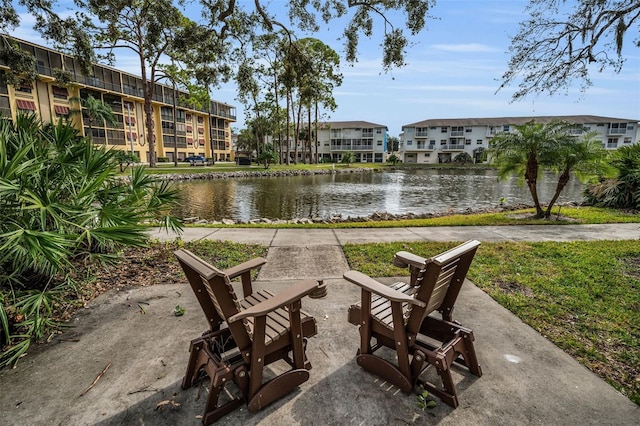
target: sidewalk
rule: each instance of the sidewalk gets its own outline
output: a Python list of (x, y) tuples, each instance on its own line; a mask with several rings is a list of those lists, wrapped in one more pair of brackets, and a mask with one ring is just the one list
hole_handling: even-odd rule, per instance
[[(182, 237), (185, 241), (207, 238), (269, 245), (268, 262), (261, 270), (256, 284), (279, 292), (298, 278), (326, 278), (328, 295), (321, 299), (303, 299), (303, 308), (318, 320), (318, 335), (308, 341), (308, 355), (313, 367), (310, 380), (290, 395), (253, 415), (242, 408), (221, 419), (224, 425), (328, 425), (404, 425), (408, 424), (503, 425), (549, 424), (558, 425), (640, 425), (640, 408), (495, 302), (470, 282), (465, 285), (456, 306), (455, 318), (475, 331), (477, 352), (484, 374), (480, 379), (460, 369), (454, 372), (461, 406), (454, 410), (439, 401), (436, 408), (423, 413), (416, 407), (416, 399), (382, 383), (355, 364), (359, 331), (345, 320), (348, 304), (359, 299), (360, 289), (341, 279), (348, 267), (340, 246), (347, 243), (397, 241), (451, 240), (462, 241), (473, 238), (482, 241), (640, 239), (640, 224), (586, 225), (367, 229), (287, 229), (187, 228)], [(197, 425), (205, 403), (206, 389), (179, 389), (187, 362), (189, 341), (206, 329), (206, 321), (188, 285), (182, 284), (136, 288), (100, 296), (74, 319), (72, 329), (30, 352), (15, 369), (0, 370), (0, 424)], [(80, 396), (109, 362), (111, 367), (85, 396)], [(158, 403), (169, 399), (181, 406), (155, 410)], [(173, 308), (178, 304), (187, 310), (183, 317), (173, 317)], [(151, 238), (168, 239), (174, 236), (153, 230)]]

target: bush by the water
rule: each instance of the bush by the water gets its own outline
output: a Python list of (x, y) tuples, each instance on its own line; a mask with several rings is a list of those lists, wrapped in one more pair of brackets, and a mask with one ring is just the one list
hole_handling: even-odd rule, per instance
[(635, 144), (630, 146), (623, 146), (611, 154), (611, 164), (617, 172), (616, 177), (602, 177), (599, 182), (589, 185), (585, 192), (585, 196), (588, 203), (596, 206), (622, 209), (629, 208), (640, 209), (640, 144)]
[(174, 230), (181, 226), (179, 221), (165, 214), (169, 206), (177, 201), (177, 194), (168, 183), (144, 174), (141, 168), (133, 168), (128, 179), (118, 176), (119, 162), (115, 151), (95, 148), (90, 140), (83, 138), (70, 123), (45, 124), (32, 114), (18, 116), (15, 122), (0, 116), (0, 273), (0, 366), (14, 363), (28, 348), (32, 340), (44, 337), (58, 326), (54, 319), (63, 307), (62, 296), (69, 291), (78, 291), (71, 277), (75, 265), (114, 260), (118, 249), (130, 245), (144, 245), (146, 241), (144, 221), (157, 220)]

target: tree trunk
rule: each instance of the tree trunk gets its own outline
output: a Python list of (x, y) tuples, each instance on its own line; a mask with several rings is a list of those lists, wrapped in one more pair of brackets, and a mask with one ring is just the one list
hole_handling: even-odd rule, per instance
[(544, 215), (545, 218), (549, 218), (551, 215), (551, 211), (552, 207), (558, 199), (560, 194), (564, 188), (568, 184), (570, 177), (570, 171), (567, 167), (560, 176), (557, 184), (555, 192), (548, 206)]
[(536, 158), (529, 158), (527, 162), (525, 175), (525, 179), (528, 187), (532, 196), (536, 210), (536, 217), (540, 218), (544, 217), (544, 213), (540, 205), (540, 204), (537, 192), (537, 183), (538, 163)]
[(289, 143), (290, 137), (290, 114), (289, 116), (290, 110), (290, 92), (287, 88), (286, 98), (287, 96), (286, 117), (287, 117), (286, 122), (286, 163), (289, 167), (290, 163), (290, 141)]
[(278, 90), (278, 86), (277, 73), (274, 73), (274, 92), (276, 111), (276, 120), (278, 140), (279, 163), (282, 164), (284, 161), (283, 155), (282, 138), (281, 126), (279, 108)]
[(297, 111), (294, 111), (294, 164), (298, 164), (299, 146), (299, 134), (300, 124), (301, 110), (302, 106), (298, 105)]
[(309, 164), (313, 164), (314, 163), (313, 158), (312, 146), (311, 127), (311, 106), (309, 106), (308, 109), (308, 126), (307, 132), (308, 146)]
[(315, 118), (314, 127), (315, 131), (314, 135), (315, 155), (315, 162), (319, 164), (318, 151), (318, 103), (316, 99), (315, 106)]

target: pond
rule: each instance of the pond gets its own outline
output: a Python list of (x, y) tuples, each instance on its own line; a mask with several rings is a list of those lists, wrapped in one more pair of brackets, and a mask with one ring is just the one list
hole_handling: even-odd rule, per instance
[[(287, 219), (313, 217), (327, 218), (338, 214), (344, 217), (365, 217), (377, 212), (397, 214), (416, 213), (439, 213), (454, 210), (490, 208), (499, 205), (502, 197), (506, 204), (533, 204), (527, 186), (519, 186), (515, 177), (500, 182), (494, 169), (411, 169), (406, 170), (265, 178), (240, 178), (188, 181), (176, 183), (181, 195), (181, 205), (173, 213), (181, 218), (194, 217), (210, 220), (230, 219), (246, 222), (252, 219)], [(543, 204), (551, 199), (558, 179), (552, 174), (544, 174), (538, 182), (539, 196)], [(583, 185), (573, 176), (558, 201), (581, 201)]]

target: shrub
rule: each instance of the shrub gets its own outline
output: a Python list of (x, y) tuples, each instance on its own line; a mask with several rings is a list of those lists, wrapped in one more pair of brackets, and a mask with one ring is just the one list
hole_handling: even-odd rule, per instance
[(179, 221), (165, 214), (167, 208), (177, 201), (177, 195), (167, 182), (160, 182), (144, 174), (141, 167), (132, 168), (129, 180), (118, 177), (118, 162), (115, 151), (94, 148), (91, 142), (83, 137), (68, 123), (44, 124), (34, 115), (18, 115), (15, 123), (0, 117), (0, 214), (3, 219), (0, 223), (0, 341), (0, 366), (15, 362), (28, 348), (32, 339), (39, 339), (58, 325), (52, 319), (60, 305), (60, 297), (73, 286), (71, 261), (114, 261), (114, 251), (126, 245), (145, 245), (146, 239), (144, 221), (161, 220), (164, 226), (180, 229)]
[(455, 156), (453, 161), (456, 163), (463, 164), (469, 163), (473, 162), (473, 159), (470, 154), (466, 153), (467, 152), (462, 152)]
[(157, 162), (163, 163), (167, 163), (169, 162), (169, 158), (167, 157), (158, 157), (157, 160)]
[(588, 186), (585, 191), (584, 195), (588, 204), (604, 207), (615, 208), (633, 208), (640, 209), (640, 145), (636, 144), (631, 146), (625, 146), (620, 148), (611, 155), (610, 162), (612, 166), (617, 172), (617, 176), (612, 178), (600, 177), (599, 181)]
[(399, 162), (400, 162), (400, 158), (397, 155), (393, 154), (387, 158), (387, 162), (389, 162), (395, 165)]

